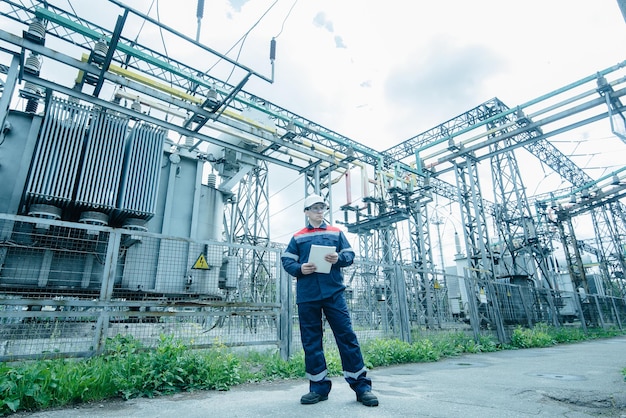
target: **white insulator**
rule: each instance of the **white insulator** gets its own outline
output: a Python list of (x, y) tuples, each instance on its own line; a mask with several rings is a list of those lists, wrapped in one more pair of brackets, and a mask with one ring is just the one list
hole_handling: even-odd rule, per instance
[(30, 93), (38, 95), (42, 95), (41, 87), (30, 82), (25, 82), (23, 90)]
[(31, 22), (28, 28), (28, 33), (33, 36), (42, 39), (45, 37), (46, 30), (44, 25), (42, 21), (40, 19), (36, 18), (35, 17), (35, 21)]
[(108, 51), (108, 46), (105, 40), (101, 38), (102, 39), (98, 40), (94, 46), (93, 51), (95, 54), (103, 56), (103, 57), (107, 55)]
[(620, 185), (620, 179), (617, 174), (615, 174), (612, 176), (612, 180), (611, 184), (614, 185)]
[(208, 173), (207, 185), (212, 188), (216, 188), (217, 181), (217, 177), (216, 174), (212, 173), (210, 173), (209, 175)]
[(42, 64), (42, 62), (39, 56), (40, 55), (34, 54), (36, 53), (31, 53), (27, 59), (25, 61), (24, 66), (24, 70), (32, 74), (39, 74)]

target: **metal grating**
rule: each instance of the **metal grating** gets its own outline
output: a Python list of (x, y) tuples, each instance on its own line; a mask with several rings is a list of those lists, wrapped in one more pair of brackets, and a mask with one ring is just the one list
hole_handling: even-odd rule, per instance
[(104, 230), (93, 229), (89, 230), (57, 225), (47, 225), (30, 222), (11, 222), (0, 218), (0, 227), (2, 241), (0, 241), (0, 292), (7, 294), (17, 294), (35, 298), (45, 298), (63, 295), (75, 297), (92, 297), (100, 292), (109, 238), (109, 233)]
[[(107, 338), (122, 334), (131, 335), (149, 346), (156, 346), (161, 335), (171, 335), (198, 349), (216, 345), (294, 348), (299, 347), (297, 308), (291, 295), (293, 283), (280, 266), (280, 251), (275, 249), (193, 240), (94, 225), (69, 224), (61, 221), (0, 214), (0, 361), (67, 356), (80, 357), (101, 352)], [(418, 285), (419, 270), (408, 266), (397, 269), (360, 260), (344, 270), (347, 301), (354, 329), (361, 342), (378, 338), (400, 338), (402, 327), (409, 325), (411, 337), (405, 335), (403, 340), (440, 331), (472, 332), (476, 335), (492, 335), (495, 329), (486, 306), (497, 301), (508, 338), (518, 326), (531, 326), (539, 321), (553, 324), (566, 318), (572, 327), (623, 328), (626, 323), (626, 303), (625, 299), (589, 294), (580, 301), (577, 292), (561, 292), (504, 283), (488, 286), (484, 302), (469, 303), (466, 309), (474, 309), (480, 324), (472, 322), (473, 313), (454, 318), (444, 305), (448, 299), (444, 288), (432, 288), (430, 293)], [(212, 296), (204, 292), (205, 270), (191, 268), (185, 277), (180, 272), (179, 265), (192, 262), (200, 250), (212, 270), (220, 271), (219, 283)], [(176, 271), (156, 285), (157, 260), (177, 264)], [(252, 276), (244, 266), (253, 263), (256, 256), (242, 249), (254, 249), (269, 265)], [(229, 255), (227, 268), (217, 268), (221, 262), (216, 254), (240, 254), (238, 263)], [(553, 316), (566, 307), (564, 300), (575, 301), (568, 318)], [(466, 289), (478, 290), (479, 286), (466, 277)], [(327, 332), (325, 342), (332, 345), (331, 333)], [(286, 322), (293, 321), (292, 334)], [(400, 292), (402, 282), (406, 291)]]
[[(0, 361), (54, 357), (82, 357), (101, 352), (108, 337), (131, 335), (150, 347), (157, 345), (161, 335), (168, 334), (181, 339), (193, 348), (205, 348), (215, 345), (276, 347), (280, 345), (281, 303), (277, 291), (284, 276), (272, 273), (270, 277), (250, 277), (242, 275), (242, 263), (251, 261), (229, 259), (227, 269), (220, 269), (224, 259), (220, 255), (240, 249), (237, 245), (191, 240), (95, 225), (71, 224), (61, 221), (0, 214)], [(210, 264), (210, 270), (190, 269), (189, 275), (177, 274), (160, 278), (159, 288), (155, 290), (156, 259), (164, 249), (170, 253), (162, 261), (177, 264), (176, 269), (189, 262), (194, 263), (199, 250)], [(279, 252), (275, 249), (256, 248), (258, 252), (267, 251), (264, 257), (272, 263), (271, 272), (279, 272)], [(218, 274), (220, 282), (238, 283), (242, 287), (256, 291), (245, 291), (245, 295), (256, 295), (254, 301), (244, 298), (239, 288), (218, 286)], [(205, 273), (211, 271), (216, 276), (211, 295), (205, 294)]]
[(47, 109), (41, 132), (34, 155), (25, 195), (27, 200), (30, 204), (39, 203), (61, 207), (67, 206), (72, 201), (72, 194), (76, 184), (87, 123), (91, 112), (87, 107), (61, 99), (53, 97)]
[(125, 141), (129, 122), (128, 118), (118, 116), (102, 111), (96, 110), (93, 115), (88, 134), (80, 177), (76, 195), (76, 204), (105, 213), (110, 213), (116, 206), (122, 172)]
[(149, 219), (154, 215), (159, 181), (161, 160), (166, 131), (162, 128), (139, 122), (132, 128), (126, 147), (126, 151), (119, 203), (119, 209), (127, 216), (142, 219)]

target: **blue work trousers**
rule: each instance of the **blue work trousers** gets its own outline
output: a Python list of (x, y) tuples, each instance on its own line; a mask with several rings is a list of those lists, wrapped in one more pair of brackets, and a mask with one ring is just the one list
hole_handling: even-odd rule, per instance
[(305, 355), (305, 371), (310, 383), (310, 391), (325, 395), (331, 391), (331, 382), (327, 375), (327, 366), (323, 346), (323, 331), (322, 312), (326, 318), (333, 332), (340, 355), (345, 379), (353, 390), (359, 395), (371, 389), (371, 381), (368, 377), (357, 337), (352, 328), (351, 321), (343, 290), (330, 297), (319, 301), (305, 302), (298, 304), (298, 311), (302, 344)]

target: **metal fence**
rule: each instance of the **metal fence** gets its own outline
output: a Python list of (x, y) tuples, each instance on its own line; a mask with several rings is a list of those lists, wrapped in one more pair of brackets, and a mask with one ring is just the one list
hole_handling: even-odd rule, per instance
[[(102, 352), (107, 338), (119, 335), (131, 335), (149, 347), (154, 347), (165, 334), (180, 339), (193, 350), (219, 345), (279, 350), (284, 358), (301, 347), (294, 294), (295, 280), (287, 275), (280, 263), (281, 248), (258, 247), (164, 236), (141, 231), (20, 216), (0, 215), (0, 361), (54, 357), (86, 357)], [(344, 270), (347, 300), (355, 330), (361, 342), (382, 338), (392, 338), (410, 342), (434, 332), (455, 330), (478, 338), (489, 334), (504, 343), (509, 341), (515, 328), (545, 323), (558, 327), (577, 327), (585, 331), (590, 327), (623, 329), (626, 319), (626, 300), (622, 298), (536, 288), (531, 283), (479, 282), (471, 278), (437, 274), (402, 265), (375, 264), (361, 259)], [(329, 328), (325, 339), (331, 346), (334, 342)]]
[[(541, 323), (556, 327), (578, 328), (584, 332), (590, 327), (607, 329), (611, 328), (623, 330), (626, 323), (626, 299), (596, 294), (582, 295), (576, 292), (537, 288), (530, 281), (514, 284), (506, 282), (478, 282), (470, 276), (461, 277), (442, 273), (437, 274), (408, 266), (392, 265), (377, 265), (358, 259), (351, 267), (344, 269), (345, 282), (348, 286), (346, 296), (352, 317), (353, 325), (361, 343), (378, 338), (391, 338), (409, 342), (441, 332), (463, 332), (479, 341), (482, 337), (489, 336), (501, 343), (510, 343), (513, 332), (519, 327), (530, 328)], [(330, 328), (326, 324), (325, 343), (330, 346), (335, 345)], [(297, 318), (294, 318), (294, 341), (298, 341)]]
[[(1, 361), (48, 357), (82, 357), (102, 352), (106, 339), (118, 335), (131, 335), (149, 347), (156, 345), (163, 334), (179, 338), (192, 348), (206, 348), (217, 344), (229, 346), (269, 346), (288, 352), (284, 335), (289, 334), (280, 324), (289, 325), (285, 315), (288, 310), (288, 289), (281, 287), (281, 283), (288, 283), (282, 276), (279, 250), (163, 236), (137, 231), (18, 216), (0, 215), (0, 357)], [(267, 267), (250, 273), (249, 266), (261, 259)]]

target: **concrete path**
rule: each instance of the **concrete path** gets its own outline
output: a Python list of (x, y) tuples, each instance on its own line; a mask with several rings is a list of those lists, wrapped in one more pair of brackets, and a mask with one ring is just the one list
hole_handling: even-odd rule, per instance
[(314, 405), (301, 405), (298, 398), (309, 390), (306, 380), (294, 380), (260, 384), (241, 385), (226, 392), (207, 391), (149, 399), (135, 399), (128, 401), (109, 401), (87, 406), (28, 414), (16, 414), (12, 417), (53, 418), (167, 418), (234, 417), (241, 418), (264, 417), (351, 417), (461, 417), (465, 418), (508, 417), (626, 417), (626, 382), (620, 371), (626, 366), (626, 336), (539, 349), (510, 350), (493, 353), (465, 355), (432, 363), (421, 363), (381, 368), (370, 371), (374, 392), (379, 397), (380, 406), (368, 408), (356, 402), (355, 396), (342, 378), (333, 378), (333, 389), (328, 400)]

